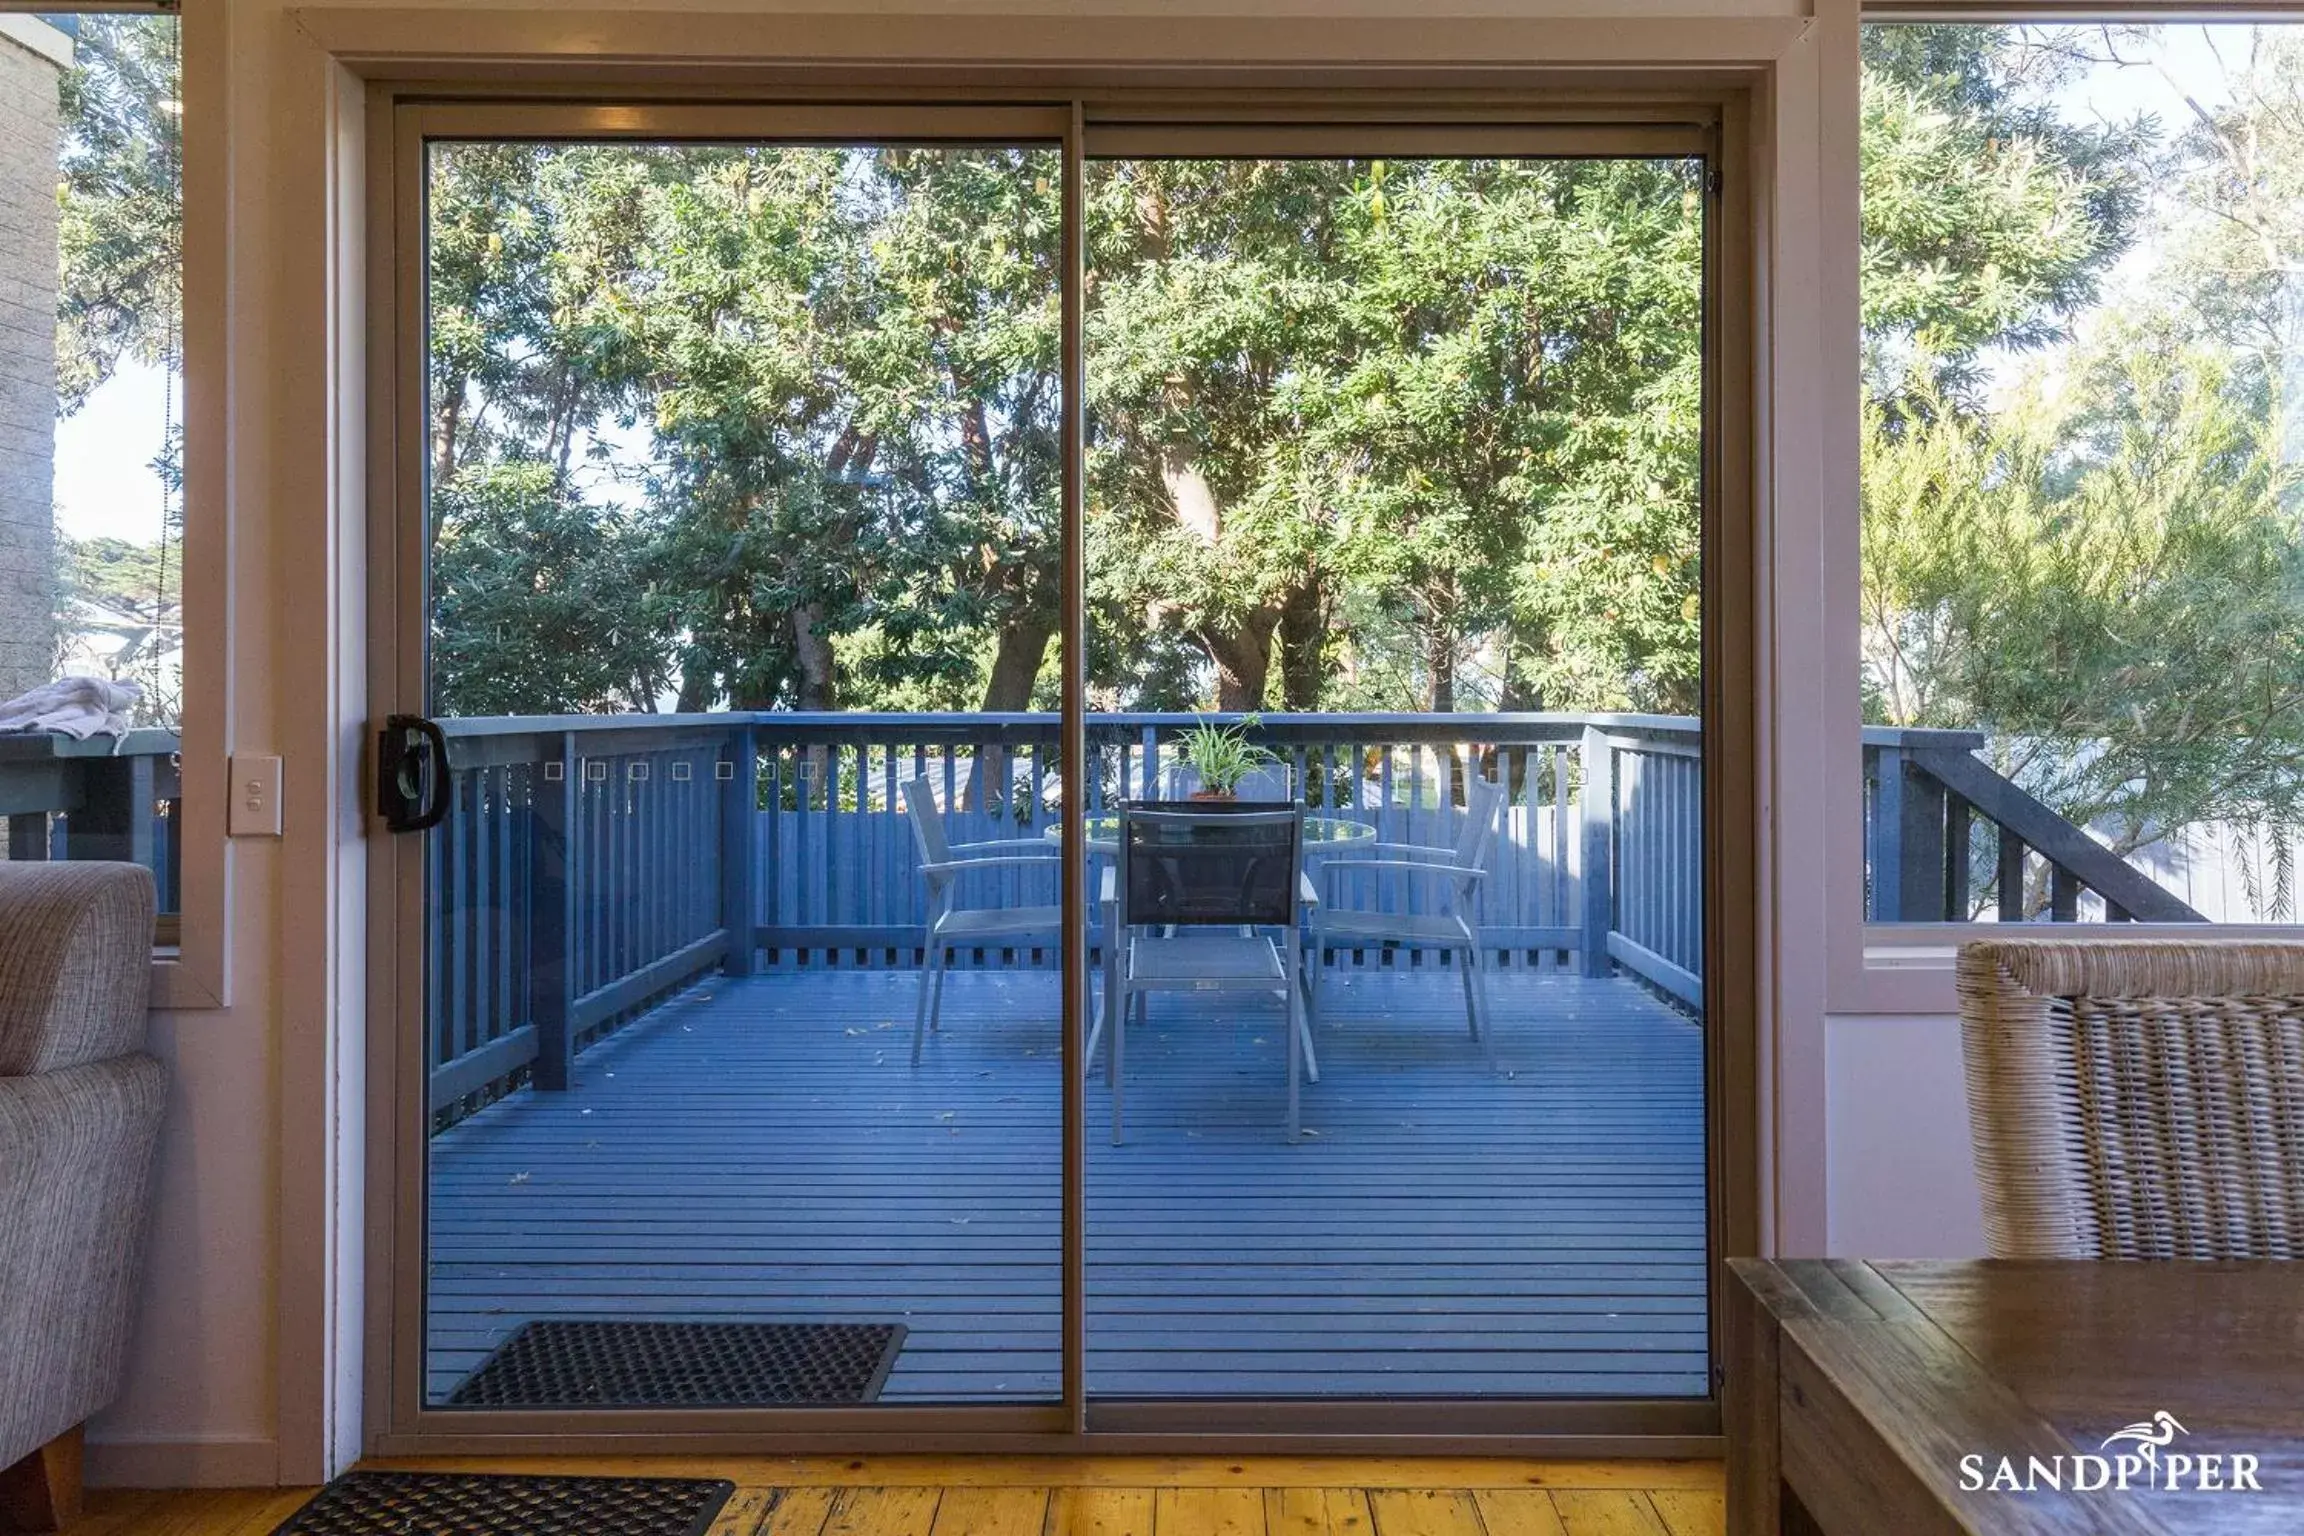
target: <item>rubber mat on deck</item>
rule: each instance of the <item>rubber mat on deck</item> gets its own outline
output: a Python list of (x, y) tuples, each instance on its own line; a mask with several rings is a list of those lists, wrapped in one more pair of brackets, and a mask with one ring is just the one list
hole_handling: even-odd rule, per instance
[(536, 1320), (524, 1324), (455, 1389), (447, 1404), (453, 1408), (538, 1409), (573, 1408), (730, 1408), (862, 1404), (876, 1399), (906, 1338), (904, 1325), (881, 1323), (777, 1323), (605, 1320)]

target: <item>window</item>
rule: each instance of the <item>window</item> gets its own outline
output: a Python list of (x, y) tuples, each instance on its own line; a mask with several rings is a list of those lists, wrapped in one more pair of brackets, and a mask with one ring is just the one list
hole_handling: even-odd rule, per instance
[(172, 14), (0, 14), (0, 229), (7, 254), (0, 360), (0, 725), (0, 807), (8, 817), (7, 858), (129, 858), (149, 865), (161, 883), (162, 943), (176, 941), (181, 811), (177, 756), (183, 703), (184, 593), (180, 26)]
[(1862, 99), (1863, 532), (1861, 601), (1867, 918), (1874, 922), (2295, 921), (2304, 794), (2304, 199), (2304, 26), (2182, 24), (2055, 26), (1875, 24), (1864, 29)]

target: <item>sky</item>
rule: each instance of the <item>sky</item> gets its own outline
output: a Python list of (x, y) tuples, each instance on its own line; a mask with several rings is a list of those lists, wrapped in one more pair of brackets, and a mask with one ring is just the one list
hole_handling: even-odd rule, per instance
[(156, 543), (162, 527), (164, 485), (149, 463), (162, 450), (168, 384), (162, 370), (125, 359), (112, 378), (91, 394), (77, 413), (56, 423), (54, 478), (57, 529), (75, 539), (114, 537), (138, 543)]

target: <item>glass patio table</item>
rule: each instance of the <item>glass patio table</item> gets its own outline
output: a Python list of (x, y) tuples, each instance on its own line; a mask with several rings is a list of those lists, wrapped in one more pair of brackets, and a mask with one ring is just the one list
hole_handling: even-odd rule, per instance
[[(1368, 824), (1339, 817), (1308, 814), (1303, 817), (1306, 856), (1344, 851), (1342, 846), (1375, 840), (1376, 829)], [(1093, 855), (1116, 857), (1119, 851), (1120, 819), (1118, 814), (1089, 814), (1084, 820), (1087, 850)], [(1047, 827), (1042, 835), (1051, 841), (1061, 841), (1061, 825)]]

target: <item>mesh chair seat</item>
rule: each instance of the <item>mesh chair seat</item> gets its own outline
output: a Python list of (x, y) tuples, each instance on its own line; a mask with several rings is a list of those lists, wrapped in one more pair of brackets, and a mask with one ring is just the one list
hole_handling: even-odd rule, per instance
[(1060, 929), (1062, 908), (1054, 906), (952, 910), (934, 922), (934, 937), (949, 941), (979, 936), (1014, 938), (1038, 932), (1054, 933)]
[(1387, 942), (1422, 946), (1469, 942), (1472, 936), (1466, 920), (1455, 914), (1410, 914), (1343, 909), (1321, 914), (1318, 928), (1325, 944), (1362, 936), (1377, 945)]
[(1133, 941), (1129, 975), (1137, 982), (1182, 981), (1205, 985), (1283, 985), (1286, 981), (1285, 962), (1271, 939), (1258, 936), (1194, 934), (1171, 937), (1142, 937)]
[(2304, 1259), (2304, 944), (2221, 941), (2124, 941), (2010, 940), (1963, 945), (1957, 970), (1972, 1139), (1990, 1250), (1995, 1258), (2178, 1259)]
[(1114, 1145), (1122, 1142), (1125, 1036), (1129, 1017), (1152, 991), (1216, 988), (1278, 992), (1286, 1005), (1287, 1127), (1291, 1142), (1299, 1134), (1299, 1080), (1310, 1057), (1300, 984), (1301, 952), (1297, 920), (1302, 893), (1302, 812), (1293, 806), (1153, 803), (1127, 806), (1122, 812), (1115, 921), (1125, 935), (1109, 946), (1105, 1022)]

